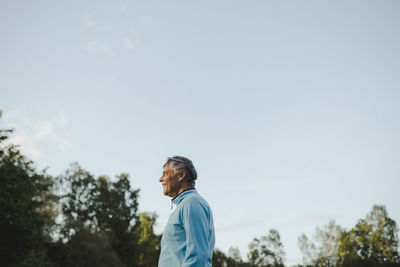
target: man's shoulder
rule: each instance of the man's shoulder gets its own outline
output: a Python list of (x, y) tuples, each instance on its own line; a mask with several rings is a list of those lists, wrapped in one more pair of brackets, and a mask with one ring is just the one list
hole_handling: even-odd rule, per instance
[(206, 201), (198, 192), (194, 190), (194, 191), (188, 194), (187, 195), (183, 200), (183, 202), (206, 202)]
[(199, 193), (195, 191), (195, 192), (189, 194), (183, 199), (182, 204), (182, 208), (187, 207), (197, 207), (201, 206), (201, 207), (209, 209), (210, 207), (208, 203)]
[(207, 221), (209, 220), (205, 218), (209, 218), (212, 217), (212, 213), (211, 208), (206, 200), (200, 195), (196, 192), (193, 193), (189, 194), (182, 201), (178, 207), (179, 209), (179, 216), (184, 220), (186, 220), (182, 218), (187, 218), (185, 219), (192, 218), (198, 218), (195, 220), (201, 220), (203, 219)]

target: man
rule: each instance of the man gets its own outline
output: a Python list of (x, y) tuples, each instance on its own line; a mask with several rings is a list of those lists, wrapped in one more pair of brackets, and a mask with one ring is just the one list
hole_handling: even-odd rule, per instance
[(162, 183), (164, 195), (172, 197), (172, 202), (176, 207), (170, 216), (164, 231), (161, 242), (161, 250), (158, 267), (205, 267), (212, 266), (212, 256), (215, 243), (215, 237), (212, 212), (207, 202), (200, 196), (195, 188), (195, 181), (197, 178), (197, 173), (193, 165), (192, 161), (184, 157), (176, 156), (168, 158), (164, 166), (163, 174), (159, 180)]

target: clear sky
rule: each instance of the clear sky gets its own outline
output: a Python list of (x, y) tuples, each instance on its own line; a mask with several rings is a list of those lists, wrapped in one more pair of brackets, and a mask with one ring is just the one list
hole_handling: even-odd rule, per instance
[(170, 213), (170, 200), (162, 194), (162, 188), (158, 181), (167, 156), (182, 155), (192, 159), (199, 173), (198, 190), (208, 200), (214, 213), (218, 247), (227, 253), (229, 246), (237, 246), (245, 257), (249, 241), (275, 228), (280, 232), (287, 254), (287, 264), (299, 263), (302, 257), (296, 243), (300, 233), (312, 234), (317, 226), (322, 226), (332, 219), (348, 229), (369, 212), (373, 204), (386, 204), (390, 217), (400, 223), (400, 105), (400, 1), (365, 1), (0, 1), (0, 107), (3, 111), (0, 127), (16, 127), (13, 142), (21, 144), (24, 152), (42, 167), (50, 165), (49, 174), (59, 174), (75, 161), (95, 175), (106, 174), (112, 176), (124, 172), (130, 173), (132, 184), (140, 189), (140, 211), (155, 211), (159, 215), (157, 232), (161, 233)]

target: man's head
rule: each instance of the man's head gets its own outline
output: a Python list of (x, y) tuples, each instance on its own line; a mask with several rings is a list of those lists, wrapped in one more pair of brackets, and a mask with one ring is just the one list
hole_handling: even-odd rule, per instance
[(179, 156), (175, 156), (173, 157), (169, 157), (164, 165), (163, 174), (159, 180), (163, 186), (163, 193), (171, 197), (175, 197), (187, 189), (194, 188), (197, 177), (197, 173), (193, 165), (192, 161), (187, 158)]

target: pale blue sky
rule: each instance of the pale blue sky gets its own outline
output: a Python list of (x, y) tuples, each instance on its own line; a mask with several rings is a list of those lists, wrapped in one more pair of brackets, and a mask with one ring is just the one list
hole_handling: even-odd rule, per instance
[(0, 1), (0, 107), (4, 112), (1, 127), (16, 127), (13, 142), (22, 144), (23, 150), (41, 166), (50, 166), (49, 173), (59, 174), (74, 160), (93, 173), (113, 175), (129, 171), (134, 186), (141, 188), (140, 211), (156, 211), (159, 215), (157, 231), (161, 232), (170, 213), (170, 200), (164, 196), (158, 181), (166, 156), (183, 155), (192, 159), (199, 172), (198, 190), (210, 203), (214, 212), (218, 247), (226, 252), (230, 246), (238, 246), (244, 256), (251, 239), (266, 234), (273, 226), (281, 233), (289, 264), (301, 262), (301, 255), (297, 246), (297, 238), (301, 233), (312, 234), (315, 228), (333, 219), (348, 229), (368, 213), (373, 204), (386, 204), (390, 216), (400, 223), (399, 195), (400, 153), (400, 16), (400, 2), (396, 1), (66, 1)]

